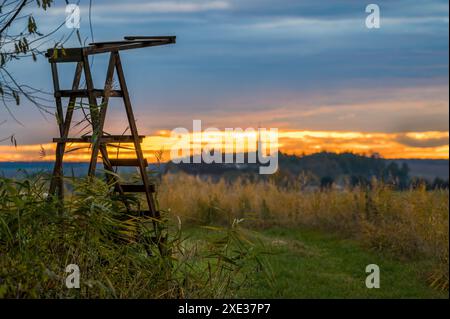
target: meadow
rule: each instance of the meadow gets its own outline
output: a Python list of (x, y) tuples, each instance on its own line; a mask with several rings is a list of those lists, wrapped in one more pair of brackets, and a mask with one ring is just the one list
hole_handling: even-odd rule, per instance
[[(370, 186), (308, 191), (305, 179), (299, 178), (297, 187), (282, 187), (274, 181), (254, 182), (239, 180), (230, 183), (223, 180), (216, 182), (192, 176), (178, 174), (172, 175), (168, 174), (164, 176), (158, 198), (162, 207), (167, 207), (169, 215), (178, 217), (188, 225), (226, 225), (235, 219), (244, 220), (247, 227), (273, 237), (272, 231), (280, 230), (288, 237), (297, 237), (314, 232), (324, 237), (324, 243), (330, 235), (337, 240), (348, 240), (362, 251), (403, 263), (407, 272), (412, 262), (416, 266), (412, 276), (427, 283), (432, 288), (439, 291), (448, 291), (449, 217), (449, 197), (448, 190), (439, 190), (427, 191), (423, 184), (405, 191), (397, 191), (391, 186), (380, 183), (374, 180)], [(275, 236), (272, 240), (276, 245), (281, 242), (289, 248), (289, 241)], [(405, 274), (400, 271), (399, 276), (406, 278)], [(354, 257), (359, 258), (357, 252)]]
[[(272, 181), (226, 180), (213, 181), (179, 173), (165, 175), (160, 178), (157, 196), (159, 208), (164, 217), (160, 225), (165, 240), (162, 249), (154, 244), (152, 219), (142, 216), (124, 216), (122, 202), (112, 194), (112, 187), (100, 180), (69, 179), (72, 196), (67, 196), (64, 206), (46, 197), (47, 181), (44, 175), (20, 180), (0, 178), (0, 298), (218, 298), (222, 297), (299, 298), (448, 298), (448, 190), (429, 191), (420, 186), (401, 192), (374, 181), (370, 186), (339, 189), (307, 190), (300, 178), (297, 187), (283, 187)], [(381, 289), (365, 288), (365, 266), (374, 263), (381, 267)], [(81, 272), (81, 289), (67, 289), (65, 285), (65, 267), (72, 263), (79, 265)]]

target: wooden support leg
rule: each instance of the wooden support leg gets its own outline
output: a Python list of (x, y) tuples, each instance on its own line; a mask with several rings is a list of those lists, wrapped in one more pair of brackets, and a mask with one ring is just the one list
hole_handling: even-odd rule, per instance
[[(103, 136), (103, 129), (106, 116), (106, 113), (112, 89), (115, 61), (115, 52), (111, 52), (104, 89), (104, 94), (100, 108), (100, 113), (98, 110), (97, 102), (93, 92), (94, 87), (90, 71), (89, 66), (85, 67), (86, 83), (88, 88), (89, 96), (93, 135), (92, 151), (89, 169), (89, 176), (94, 176), (95, 174), (96, 166), (101, 143), (100, 137)], [(103, 156), (107, 156), (106, 152)]]
[[(92, 130), (92, 141), (93, 145), (99, 141), (100, 137), (95, 133), (98, 132), (98, 118), (99, 118), (97, 101), (94, 92), (94, 86), (89, 64), (88, 56), (84, 56), (84, 70), (86, 83), (88, 94), (89, 107), (91, 120)], [(95, 174), (98, 152), (98, 147), (97, 149), (97, 153), (92, 152), (92, 154), (88, 172), (88, 176), (93, 177)]]
[[(137, 128), (135, 118), (133, 113), (130, 99), (121, 62), (120, 57), (118, 53), (116, 53), (116, 69), (118, 78), (123, 95), (123, 99), (125, 107), (131, 133), (133, 137), (134, 145), (138, 161), (139, 161), (139, 169), (145, 189), (147, 190), (145, 193), (150, 212), (153, 218), (158, 218), (160, 217), (156, 209), (156, 208), (153, 196), (149, 191), (150, 185), (144, 163), (144, 158), (140, 142)], [(154, 223), (158, 236), (158, 225)]]
[[(64, 189), (63, 170), (62, 166), (66, 143), (57, 143), (56, 154), (56, 158), (52, 178), (50, 184), (49, 194), (54, 195), (57, 189), (58, 191), (58, 198), (63, 201), (64, 193)], [(70, 97), (65, 119), (63, 121), (63, 114), (61, 97), (56, 93), (57, 117), (60, 130), (60, 134), (61, 138), (67, 138), (69, 132), (76, 100), (74, 96)], [(80, 61), (77, 65), (74, 78), (72, 85), (72, 90), (78, 89), (80, 81), (82, 69), (82, 64)], [(55, 93), (59, 92), (59, 81), (56, 63), (52, 63), (52, 72)]]

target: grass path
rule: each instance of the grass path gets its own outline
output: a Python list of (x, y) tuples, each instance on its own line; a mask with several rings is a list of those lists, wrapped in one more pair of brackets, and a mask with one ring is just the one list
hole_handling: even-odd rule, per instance
[[(352, 240), (341, 239), (335, 236), (316, 232), (297, 230), (272, 229), (261, 232), (261, 236), (266, 243), (269, 239), (269, 249), (273, 254), (267, 257), (273, 269), (274, 281), (271, 288), (261, 276), (256, 280), (256, 285), (241, 292), (241, 297), (282, 298), (448, 298), (448, 293), (436, 291), (427, 286), (424, 274), (428, 268), (428, 263), (424, 261), (399, 261), (365, 249)], [(365, 285), (366, 274), (365, 269), (368, 264), (377, 264), (380, 268), (380, 289), (367, 289)]]
[[(265, 250), (269, 253), (266, 257), (272, 269), (274, 279), (270, 285), (261, 272), (255, 272), (253, 268), (246, 271), (253, 272), (252, 276), (255, 280), (253, 284), (240, 290), (238, 297), (247, 298), (448, 298), (448, 293), (436, 291), (427, 286), (424, 275), (429, 267), (428, 261), (400, 261), (366, 249), (360, 246), (356, 241), (344, 239), (324, 233), (302, 230), (270, 229), (258, 233)], [(368, 264), (377, 264), (381, 271), (381, 289), (367, 289), (365, 285), (366, 275), (365, 269)], [(194, 237), (211, 236), (209, 231), (194, 231)]]

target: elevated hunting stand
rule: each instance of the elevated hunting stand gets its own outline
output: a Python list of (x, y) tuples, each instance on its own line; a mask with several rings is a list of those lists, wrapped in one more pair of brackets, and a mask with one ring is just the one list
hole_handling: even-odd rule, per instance
[[(67, 143), (84, 143), (91, 144), (90, 150), (91, 152), (88, 176), (94, 176), (98, 157), (100, 152), (105, 171), (113, 172), (114, 167), (125, 166), (133, 166), (138, 167), (142, 181), (141, 185), (127, 184), (121, 184), (114, 174), (105, 174), (108, 181), (114, 183), (116, 191), (125, 197), (125, 193), (145, 193), (146, 200), (148, 205), (148, 211), (140, 211), (141, 214), (148, 215), (154, 218), (160, 218), (159, 213), (156, 208), (153, 196), (155, 186), (150, 184), (146, 170), (148, 163), (143, 154), (141, 144), (144, 136), (139, 136), (135, 120), (119, 54), (119, 51), (140, 48), (172, 44), (176, 42), (176, 36), (163, 36), (159, 37), (125, 37), (123, 41), (90, 43), (88, 47), (60, 49), (56, 48), (48, 50), (46, 55), (51, 66), (56, 104), (56, 113), (60, 133), (60, 137), (52, 140), (57, 143), (56, 152), (56, 159), (50, 186), (49, 195), (57, 195), (62, 202), (64, 195), (64, 188), (63, 159)], [(109, 135), (104, 132), (104, 126), (107, 108), (110, 97), (119, 97), (123, 99), (131, 135)], [(89, 113), (92, 126), (92, 136), (69, 137), (69, 132), (76, 102), (78, 98), (87, 98), (89, 102)], [(107, 71), (105, 84), (103, 89), (95, 89), (89, 63), (88, 56), (103, 53), (110, 53), (109, 63)], [(77, 63), (71, 90), (61, 90), (58, 76), (57, 63)], [(132, 143), (136, 154), (136, 158), (120, 159), (110, 159), (108, 155), (107, 146), (117, 146), (117, 143)], [(120, 89), (114, 91), (113, 87), (114, 69), (116, 71)], [(65, 116), (63, 111), (62, 98), (68, 98), (69, 100)], [(84, 71), (86, 89), (80, 87), (81, 74)], [(124, 201), (128, 212), (131, 213), (129, 205)], [(97, 98), (102, 98), (101, 104), (97, 104)]]

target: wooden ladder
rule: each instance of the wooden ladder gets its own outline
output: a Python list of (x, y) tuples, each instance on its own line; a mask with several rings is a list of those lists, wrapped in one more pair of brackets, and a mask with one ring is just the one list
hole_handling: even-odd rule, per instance
[[(150, 184), (146, 169), (148, 162), (144, 157), (141, 145), (143, 138), (138, 132), (120, 57), (119, 50), (137, 47), (160, 45), (157, 41), (163, 44), (174, 43), (174, 36), (165, 43), (159, 38), (153, 40), (156, 44), (152, 44), (144, 37), (143, 41), (137, 42), (129, 41), (92, 44), (88, 48), (64, 49), (51, 49), (46, 53), (51, 65), (56, 105), (56, 114), (60, 133), (60, 137), (53, 140), (56, 144), (56, 160), (50, 185), (49, 194), (56, 196), (62, 201), (64, 197), (64, 189), (63, 160), (67, 143), (84, 143), (91, 144), (91, 152), (88, 176), (93, 177), (96, 171), (97, 160), (100, 153), (105, 171), (114, 172), (114, 167), (125, 166), (133, 166), (138, 168), (142, 182), (140, 185), (121, 184), (115, 174), (106, 174), (108, 181), (115, 184), (114, 191), (120, 193), (124, 199), (126, 193), (144, 193), (149, 211), (139, 211), (139, 215), (151, 216), (156, 227), (155, 221), (160, 218), (153, 195), (156, 186)], [(104, 125), (110, 97), (119, 97), (123, 99), (131, 135), (107, 135), (104, 131)], [(76, 138), (68, 137), (77, 98), (87, 98), (89, 102), (89, 112), (93, 135)], [(88, 54), (110, 52), (109, 61), (104, 88), (95, 90), (89, 63)], [(60, 90), (57, 63), (77, 62), (71, 90)], [(108, 153), (107, 146), (116, 143), (133, 143), (136, 157), (125, 159), (110, 159)], [(116, 72), (120, 90), (113, 90), (113, 80)], [(63, 111), (62, 98), (69, 98), (65, 116)], [(82, 73), (84, 73), (86, 88), (81, 90), (80, 83)], [(132, 214), (128, 201), (123, 199), (128, 213)], [(102, 98), (101, 104), (97, 105), (97, 98)], [(139, 42), (144, 44), (139, 46)]]

